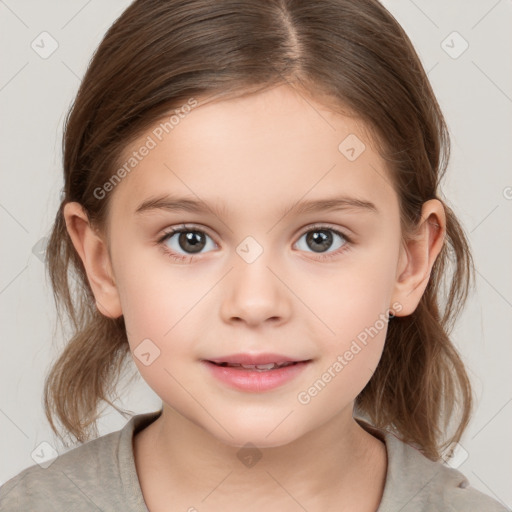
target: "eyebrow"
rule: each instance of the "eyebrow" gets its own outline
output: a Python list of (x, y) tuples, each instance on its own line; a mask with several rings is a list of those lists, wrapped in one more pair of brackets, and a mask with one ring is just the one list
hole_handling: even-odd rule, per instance
[[(211, 212), (221, 219), (227, 212), (226, 204), (220, 203), (209, 205), (204, 201), (190, 198), (170, 195), (163, 195), (158, 197), (150, 198), (142, 202), (136, 209), (135, 213), (140, 214), (151, 211), (158, 210), (163, 210), (171, 212), (180, 211), (184, 211), (194, 213), (206, 213)], [(296, 214), (301, 214), (314, 213), (324, 211), (358, 211), (379, 214), (379, 211), (374, 203), (363, 199), (345, 196), (322, 199), (318, 200), (300, 201), (285, 208), (278, 213), (283, 217), (289, 213)]]

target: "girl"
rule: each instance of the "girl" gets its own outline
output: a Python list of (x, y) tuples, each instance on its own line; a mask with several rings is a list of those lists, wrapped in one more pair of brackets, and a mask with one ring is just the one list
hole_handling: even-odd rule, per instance
[[(448, 161), (449, 141), (446, 124), (415, 50), (398, 22), (375, 0), (261, 0), (253, 3), (236, 0), (136, 0), (109, 29), (91, 62), (66, 123), (64, 142), (64, 192), (47, 250), (47, 263), (58, 303), (66, 308), (75, 332), (45, 381), (45, 407), (52, 429), (63, 440), (54, 418), (82, 444), (43, 466), (34, 465), (7, 482), (0, 490), (1, 510), (218, 511), (250, 510), (293, 511), (506, 511), (499, 502), (471, 487), (463, 473), (442, 463), (443, 454), (457, 445), (471, 417), (472, 392), (465, 368), (447, 334), (467, 296), (473, 267), (465, 235), (453, 212), (439, 198), (439, 185)], [(162, 400), (160, 411), (133, 416), (122, 430), (91, 440), (100, 400), (109, 403), (121, 371), (131, 362)], [(451, 254), (454, 267), (444, 308), (438, 302)]]

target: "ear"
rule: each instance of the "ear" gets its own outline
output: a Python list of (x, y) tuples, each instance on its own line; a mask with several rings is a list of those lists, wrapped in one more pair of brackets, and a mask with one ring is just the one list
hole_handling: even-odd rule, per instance
[(69, 202), (64, 207), (64, 214), (67, 230), (71, 238), (72, 242), (82, 261), (86, 272), (89, 284), (96, 300), (96, 305), (101, 314), (110, 318), (116, 318), (122, 315), (120, 299), (113, 275), (111, 262), (106, 243), (96, 230), (90, 225), (88, 217), (81, 205), (76, 202)]
[(396, 280), (391, 303), (398, 303), (403, 307), (398, 311), (393, 310), (394, 316), (407, 316), (413, 313), (419, 303), (428, 283), (433, 265), (442, 248), (446, 231), (446, 219), (444, 207), (438, 199), (432, 199), (423, 204), (420, 222), (414, 235), (414, 239), (404, 243), (401, 247)]

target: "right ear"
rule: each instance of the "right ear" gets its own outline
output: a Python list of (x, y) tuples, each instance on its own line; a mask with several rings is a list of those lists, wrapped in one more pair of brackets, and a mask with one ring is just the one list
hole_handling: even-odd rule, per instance
[(65, 204), (63, 212), (67, 229), (73, 244), (83, 263), (87, 276), (89, 284), (96, 300), (96, 305), (101, 314), (110, 318), (117, 318), (123, 315), (118, 291), (113, 274), (111, 261), (106, 243), (96, 230), (90, 224), (88, 216), (80, 204), (76, 202), (70, 202)]

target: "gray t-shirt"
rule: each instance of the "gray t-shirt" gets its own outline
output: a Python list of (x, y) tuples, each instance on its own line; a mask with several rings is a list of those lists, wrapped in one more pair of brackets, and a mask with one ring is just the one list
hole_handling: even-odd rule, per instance
[[(132, 440), (135, 433), (157, 419), (161, 411), (134, 415), (122, 429), (87, 442), (56, 457), (46, 469), (37, 464), (27, 468), (6, 482), (0, 489), (0, 512), (70, 512), (100, 511), (111, 512), (148, 512), (141, 490), (134, 461)], [(386, 442), (388, 465), (383, 496), (377, 512), (463, 512), (507, 512), (507, 508), (492, 498), (471, 487), (467, 479), (461, 472), (442, 463), (429, 460), (413, 447), (401, 441), (389, 431), (376, 428), (360, 418), (356, 419), (366, 431)]]

